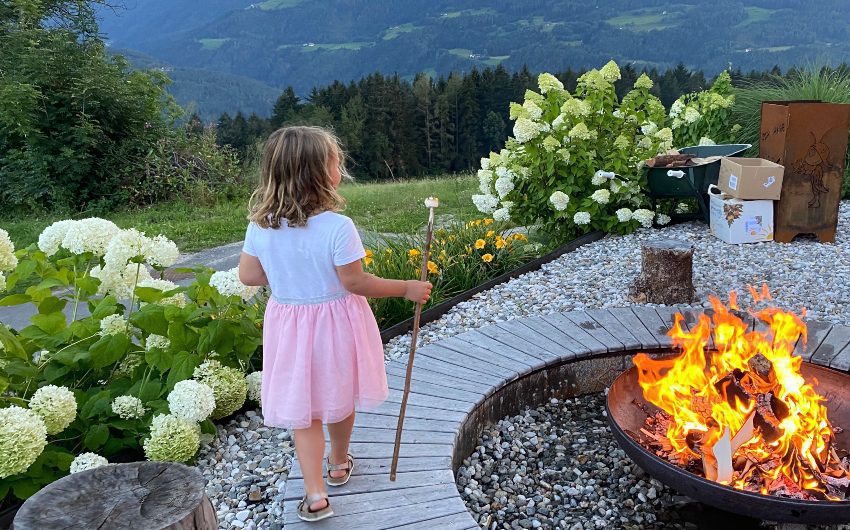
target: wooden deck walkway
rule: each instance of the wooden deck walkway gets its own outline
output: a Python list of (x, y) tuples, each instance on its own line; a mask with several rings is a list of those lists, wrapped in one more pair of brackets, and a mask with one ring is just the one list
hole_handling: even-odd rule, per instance
[[(400, 400), (404, 385), (405, 361), (395, 361), (387, 364), (390, 392), (389, 400), (375, 411), (358, 414), (350, 448), (356, 459), (356, 469), (348, 484), (329, 491), (336, 516), (317, 523), (305, 523), (296, 518), (296, 507), (304, 492), (302, 475), (296, 460), (286, 484), (283, 525), (289, 530), (326, 529), (477, 529), (478, 525), (468, 512), (456, 489), (452, 460), (465, 420), (489, 396), (508, 383), (546, 367), (584, 359), (643, 350), (663, 349), (672, 345), (667, 333), (677, 311), (682, 312), (689, 326), (703, 309), (637, 307), (527, 317), (499, 323), (451, 337), (418, 349), (414, 365), (412, 388), (406, 416), (397, 481), (389, 482), (389, 471)], [(814, 363), (845, 371), (850, 370), (850, 328), (809, 321), (808, 345), (806, 349), (798, 342), (798, 353)]]

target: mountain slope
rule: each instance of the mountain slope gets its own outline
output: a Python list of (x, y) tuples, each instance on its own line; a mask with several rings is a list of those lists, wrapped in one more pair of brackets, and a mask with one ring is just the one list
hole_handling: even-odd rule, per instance
[(778, 64), (784, 68), (809, 62), (841, 62), (850, 59), (850, 3), (845, 0), (686, 0), (688, 4), (657, 0), (643, 0), (637, 9), (632, 0), (449, 0), (265, 0), (205, 0), (202, 10), (191, 0), (148, 0), (142, 8), (141, 0), (129, 0), (131, 4), (120, 20), (111, 12), (103, 12), (103, 30), (114, 45), (141, 50), (178, 67), (197, 68), (252, 78), (273, 86), (293, 85), (300, 94), (336, 79), (348, 81), (377, 70), (409, 77), (424, 70), (440, 74), (502, 64), (513, 70), (526, 64), (534, 71), (597, 66), (612, 58), (641, 67), (669, 68), (680, 62), (713, 74), (723, 68), (766, 69)]

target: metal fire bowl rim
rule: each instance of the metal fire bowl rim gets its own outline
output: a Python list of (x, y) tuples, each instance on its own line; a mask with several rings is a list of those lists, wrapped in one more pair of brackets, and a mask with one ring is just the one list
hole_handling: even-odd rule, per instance
[[(847, 523), (850, 519), (850, 499), (839, 501), (824, 501), (793, 499), (771, 496), (737, 489), (712, 481), (683, 469), (666, 461), (645, 448), (619, 425), (612, 410), (611, 403), (612, 396), (616, 396), (614, 388), (637, 372), (637, 368), (633, 366), (619, 375), (612, 384), (605, 401), (606, 415), (613, 434), (620, 446), (630, 458), (653, 478), (699, 502), (727, 511), (750, 517), (756, 517), (770, 521), (790, 523), (828, 524)], [(804, 362), (808, 369), (813, 368), (817, 371), (839, 374), (847, 378), (850, 384), (849, 374), (810, 363)], [(692, 488), (683, 488), (683, 486), (697, 486)], [(686, 489), (694, 491), (682, 491)]]

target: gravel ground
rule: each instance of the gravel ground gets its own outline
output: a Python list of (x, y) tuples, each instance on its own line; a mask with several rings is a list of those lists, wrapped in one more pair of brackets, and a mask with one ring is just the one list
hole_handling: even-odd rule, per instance
[[(730, 246), (713, 237), (705, 224), (693, 222), (656, 230), (642, 230), (627, 236), (612, 236), (569, 253), (537, 270), (480, 294), (459, 305), (438, 320), (423, 326), (420, 335), (421, 345), (500, 321), (546, 313), (634, 305), (627, 297), (628, 287), (639, 271), (641, 242), (661, 237), (685, 240), (694, 243), (694, 280), (699, 300), (705, 303), (711, 293), (725, 298), (729, 290), (738, 290), (741, 304), (747, 305), (746, 285), (767, 282), (777, 305), (794, 310), (806, 307), (810, 318), (850, 325), (850, 217), (850, 201), (841, 202), (838, 233), (835, 244), (821, 244), (811, 240), (799, 240), (792, 244), (766, 243)], [(224, 528), (279, 528), (280, 492), (288, 472), (293, 452), (286, 432), (271, 429), (263, 432), (258, 413), (248, 413), (219, 428), (219, 437), (202, 450), (199, 464), (210, 483), (208, 491)], [(664, 507), (688, 503), (638, 475), (623, 471), (619, 477), (628, 488), (646, 488), (644, 507), (608, 506), (600, 515), (598, 506), (572, 507), (571, 517), (584, 517), (589, 524), (578, 528), (594, 528), (594, 517), (622, 516), (648, 529), (674, 515)], [(409, 351), (409, 334), (393, 339), (385, 348), (386, 359), (396, 359)], [(610, 447), (603, 465), (614, 466), (625, 457), (607, 442), (600, 442), (599, 447)], [(265, 497), (257, 503), (247, 498), (252, 485), (265, 491)], [(587, 451), (596, 450), (596, 445), (586, 441)], [(612, 490), (620, 491), (620, 482), (611, 483)], [(681, 528), (698, 528), (680, 520)], [(605, 426), (591, 422), (590, 427), (605, 430)], [(647, 496), (654, 485), (656, 500)], [(608, 483), (599, 478), (599, 488)], [(644, 517), (643, 522), (635, 522), (638, 515)], [(577, 483), (574, 476), (563, 479)], [(597, 487), (584, 481), (583, 487)]]

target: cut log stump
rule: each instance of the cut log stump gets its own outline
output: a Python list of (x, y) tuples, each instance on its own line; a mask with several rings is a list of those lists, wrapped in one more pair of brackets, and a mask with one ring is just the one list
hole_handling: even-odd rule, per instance
[(632, 299), (637, 302), (669, 305), (688, 304), (692, 302), (694, 297), (693, 274), (693, 246), (689, 243), (678, 240), (667, 239), (647, 242), (642, 245), (642, 265), (640, 274), (631, 287), (629, 293)]
[(53, 528), (65, 528), (79, 530), (99, 529), (134, 530), (217, 530), (219, 526), (214, 508), (204, 492), (205, 481), (198, 469), (179, 464), (160, 462), (137, 462), (125, 464), (110, 465), (70, 475), (51, 484), (26, 501), (15, 517), (13, 530), (41, 530)]

